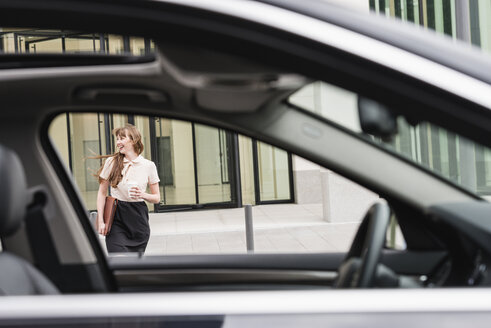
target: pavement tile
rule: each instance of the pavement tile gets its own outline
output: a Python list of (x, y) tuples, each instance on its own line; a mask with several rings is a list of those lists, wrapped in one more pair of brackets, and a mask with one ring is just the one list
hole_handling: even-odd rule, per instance
[(254, 247), (254, 251), (256, 252), (269, 253), (273, 253), (277, 252), (277, 250), (273, 244), (269, 241), (263, 242), (256, 242), (255, 240)]
[(303, 253), (307, 251), (307, 250), (302, 244), (297, 241), (280, 242), (276, 241), (272, 241), (272, 245), (273, 244), (275, 248), (275, 252), (284, 252), (282, 253), (288, 252), (292, 252), (296, 253), (299, 252)]
[(266, 236), (270, 234), (270, 230), (272, 229), (256, 229), (255, 228), (254, 233), (255, 238), (262, 236)]
[(358, 229), (360, 223), (346, 223), (342, 224), (333, 224), (332, 228), (338, 231), (344, 232), (355, 233)]
[(198, 234), (200, 235), (195, 235), (191, 236), (191, 239), (193, 250), (197, 250), (204, 249), (208, 250), (210, 249), (219, 250), (219, 248), (218, 243), (213, 234)]
[(259, 216), (254, 216), (253, 219), (253, 224), (273, 224), (277, 223), (269, 216), (263, 215)]
[(216, 211), (218, 216), (221, 217), (243, 217), (245, 216), (245, 212), (244, 208), (236, 208), (232, 209), (228, 209), (218, 210)]
[(313, 252), (318, 251), (323, 251), (334, 250), (336, 249), (335, 245), (333, 245), (314, 233), (313, 235), (307, 236), (308, 235), (297, 236), (297, 240), (309, 251)]
[(288, 233), (295, 237), (304, 236), (318, 236), (316, 232), (310, 227), (298, 227), (294, 228), (287, 228)]
[(149, 215), (149, 219), (152, 221), (156, 220), (159, 221), (171, 221), (175, 220), (176, 216), (177, 215), (173, 212), (169, 212), (171, 213), (150, 213)]
[(214, 217), (209, 219), (195, 219), (183, 221), (180, 221), (178, 217), (176, 220), (176, 226), (177, 232), (181, 233), (188, 232), (193, 232), (214, 231), (218, 231), (223, 230), (224, 226), (218, 218)]
[(348, 251), (351, 245), (352, 241), (352, 239), (346, 238), (343, 236), (339, 236), (327, 238), (326, 239), (323, 235), (323, 239), (331, 245), (335, 247), (338, 251)]
[(172, 234), (177, 232), (177, 229), (176, 222), (167, 222), (163, 223), (150, 223), (150, 226), (151, 234), (159, 235), (166, 234)]
[(199, 211), (194, 211), (176, 212), (176, 219), (197, 219), (214, 218), (218, 216), (217, 210), (197, 210)]
[(170, 249), (167, 249), (164, 253), (163, 255), (187, 255), (196, 254), (196, 252), (191, 248), (174, 248)]
[(323, 205), (321, 204), (303, 204), (302, 207), (316, 216), (323, 217)]
[(231, 248), (224, 249), (220, 249), (220, 254), (243, 254), (247, 253), (246, 247), (229, 247)]
[(166, 246), (166, 250), (185, 249), (193, 250), (192, 249), (192, 240), (190, 235), (170, 235), (165, 238)]
[(283, 229), (273, 230), (269, 229), (268, 231), (267, 229), (267, 233), (265, 236), (271, 240), (291, 240), (295, 238), (285, 229)]
[(166, 244), (165, 238), (161, 236), (151, 236), (147, 245), (146, 254), (153, 253), (159, 254), (163, 254), (165, 252)]
[(252, 212), (253, 216), (265, 216), (266, 214), (263, 209), (266, 206), (262, 205), (264, 206), (253, 206), (252, 208)]
[(245, 233), (242, 231), (230, 231), (226, 232), (214, 232), (215, 238), (220, 241), (221, 240), (240, 240), (244, 241), (245, 239)]
[(324, 221), (319, 217), (313, 215), (309, 213), (308, 215), (292, 215), (270, 216), (270, 217), (272, 221), (279, 224), (292, 223), (306, 224), (309, 223), (320, 223)]

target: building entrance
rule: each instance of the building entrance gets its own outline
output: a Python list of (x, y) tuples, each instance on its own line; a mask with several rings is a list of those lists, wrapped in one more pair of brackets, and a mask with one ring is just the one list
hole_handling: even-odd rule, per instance
[(159, 211), (172, 210), (180, 208), (229, 207), (237, 207), (240, 196), (237, 191), (237, 185), (236, 176), (232, 170), (235, 166), (233, 135), (223, 130), (198, 124), (161, 118), (151, 118), (150, 140), (152, 140), (152, 158), (157, 166), (160, 178), (161, 201), (155, 210)]

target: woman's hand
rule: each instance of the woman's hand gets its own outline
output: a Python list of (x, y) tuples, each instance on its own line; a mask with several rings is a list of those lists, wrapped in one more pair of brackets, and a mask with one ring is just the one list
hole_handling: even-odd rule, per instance
[(109, 184), (110, 183), (106, 180), (102, 180), (100, 183), (98, 192), (97, 197), (97, 213), (98, 213), (96, 221), (96, 225), (97, 233), (104, 235), (104, 236), (108, 234), (106, 225), (104, 223), (103, 217), (106, 195), (108, 190)]
[(104, 224), (103, 218), (98, 216), (97, 221), (97, 232), (100, 234), (105, 236), (107, 234), (106, 227), (105, 222)]
[(130, 188), (129, 192), (131, 196), (129, 196), (133, 199), (142, 199), (144, 193), (138, 188), (140, 187), (135, 186)]
[(130, 192), (131, 198), (136, 200), (138, 199), (142, 199), (145, 201), (153, 203), (159, 203), (160, 199), (160, 194), (159, 190), (158, 183), (157, 183), (150, 185), (150, 189), (151, 193), (146, 193), (142, 191), (137, 187), (134, 187), (130, 188)]

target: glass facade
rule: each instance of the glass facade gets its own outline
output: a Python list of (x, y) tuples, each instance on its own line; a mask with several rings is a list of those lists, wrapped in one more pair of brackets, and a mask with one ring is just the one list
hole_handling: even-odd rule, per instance
[(461, 39), (469, 42), (479, 47), (486, 52), (491, 52), (491, 2), (487, 0), (470, 0), (466, 1), (454, 0), (369, 0), (370, 9), (380, 14), (392, 17), (396, 17), (404, 21), (411, 22), (425, 27), (434, 30), (438, 33), (444, 34), (457, 39)]
[(260, 187), (260, 192), (259, 196), (261, 202), (265, 202), (290, 199), (290, 186), (289, 173), (291, 170), (291, 164), (289, 160), (288, 153), (282, 150), (261, 142), (257, 142), (258, 158), (258, 179)]
[(193, 128), (191, 123), (159, 118), (155, 119), (156, 133), (156, 161), (160, 178), (161, 198), (164, 205), (177, 205), (194, 204), (197, 202), (195, 188), (196, 181), (195, 180), (193, 154)]
[(213, 203), (232, 202), (231, 175), (229, 171), (232, 167), (231, 140), (231, 135), (225, 131), (210, 127), (197, 124), (194, 125), (195, 143), (198, 195), (200, 202), (207, 203)]
[(257, 161), (254, 160), (253, 142), (252, 139), (241, 135), (239, 135), (238, 140), (239, 150), (240, 170), (241, 186), (242, 200), (243, 204), (255, 204), (256, 200), (255, 195), (255, 186), (254, 171), (255, 173), (254, 165)]

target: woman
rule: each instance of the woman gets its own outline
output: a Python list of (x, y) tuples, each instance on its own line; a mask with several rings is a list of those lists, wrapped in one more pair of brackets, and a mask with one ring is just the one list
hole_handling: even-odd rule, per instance
[[(144, 201), (155, 203), (160, 202), (159, 179), (155, 164), (151, 161), (144, 158), (140, 155), (143, 151), (143, 145), (140, 132), (132, 124), (127, 124), (123, 127), (114, 129), (113, 133), (116, 138), (117, 150), (115, 154), (101, 157), (108, 157), (103, 166), (98, 170), (99, 186), (97, 201), (97, 229), (99, 234), (104, 234), (105, 225), (103, 220), (103, 216), (105, 200), (109, 186), (111, 186), (111, 195), (119, 200), (113, 224), (110, 231), (106, 236), (106, 245), (108, 252), (144, 252), (150, 236), (148, 209)], [(149, 185), (150, 193), (146, 193), (147, 185)]]

